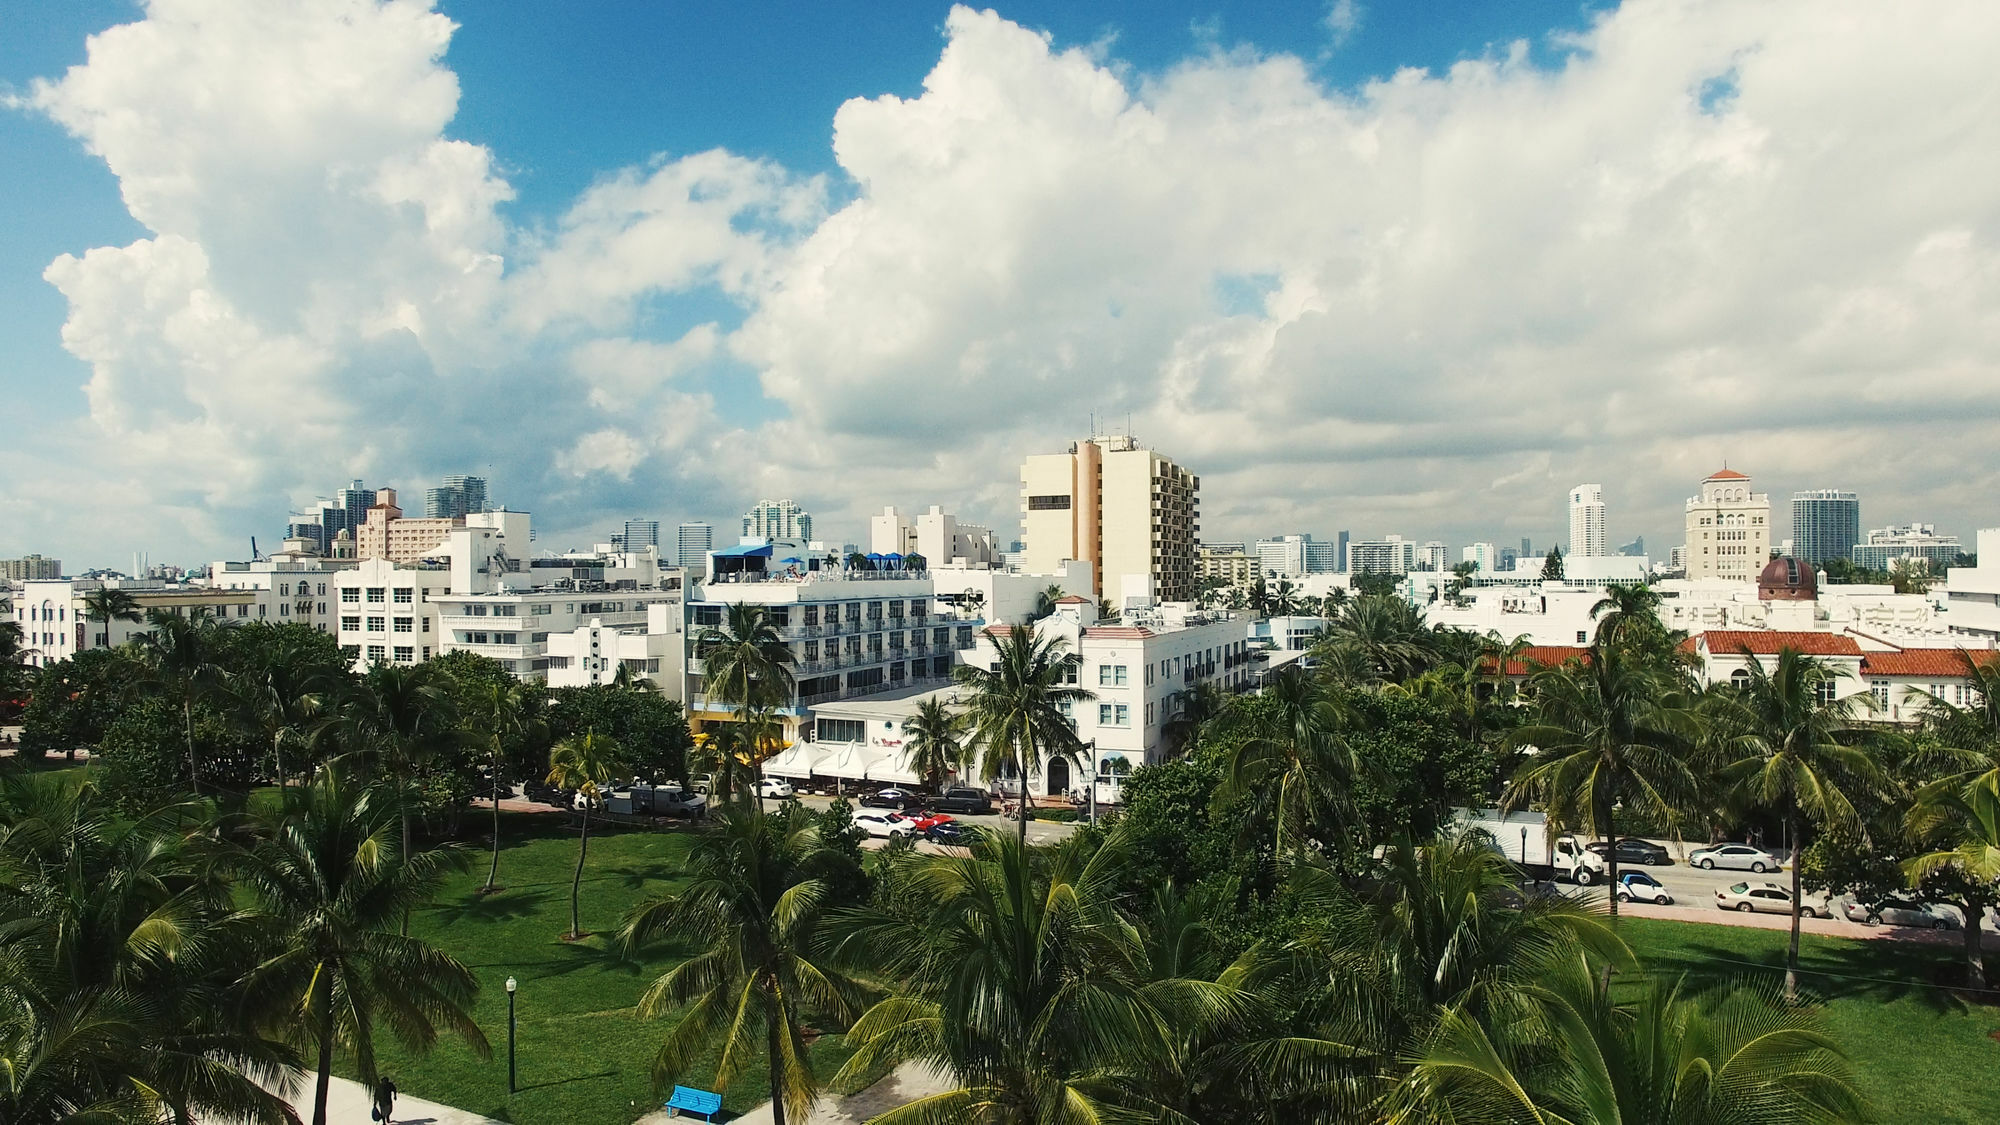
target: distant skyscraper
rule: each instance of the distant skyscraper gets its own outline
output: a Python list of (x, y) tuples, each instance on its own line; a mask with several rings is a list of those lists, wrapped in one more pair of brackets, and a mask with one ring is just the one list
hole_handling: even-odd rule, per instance
[(1192, 601), (1198, 593), (1195, 566), (1199, 505), (1199, 478), (1160, 453), (1147, 449), (1130, 436), (1097, 436), (1072, 443), (1065, 453), (1028, 456), (1021, 469), (1026, 566), (1032, 573), (1056, 573), (1064, 559), (1090, 562), (1097, 593), (1121, 600), (1127, 576), (1150, 576), (1154, 597), (1162, 601)]
[(1520, 558), (1527, 558), (1536, 557), (1530, 537), (1522, 537), (1517, 557)]
[(810, 540), (812, 536), (812, 517), (792, 499), (767, 499), (761, 500), (744, 515), (742, 523), (744, 536), (753, 538)]
[(1494, 544), (1489, 542), (1476, 542), (1465, 546), (1462, 550), (1462, 562), (1473, 563), (1479, 573), (1490, 576), (1495, 572), (1498, 564), (1499, 554)]
[(377, 490), (364, 487), (363, 482), (356, 478), (348, 488), (338, 490), (332, 500), (320, 500), (304, 511), (293, 515), (287, 526), (286, 538), (306, 539), (322, 556), (331, 556), (333, 544), (343, 530), (353, 534), (365, 523), (368, 510), (377, 502)]
[(1646, 555), (1644, 536), (1637, 536), (1633, 541), (1620, 547), (1618, 551), (1619, 556), (1632, 557), (1642, 557)]
[(1569, 557), (1598, 557), (1607, 555), (1605, 524), (1605, 507), (1600, 484), (1584, 484), (1573, 488), (1569, 495)]
[(461, 519), (468, 515), (488, 511), (487, 482), (481, 476), (451, 475), (442, 478), (439, 486), (425, 491), (425, 518), (438, 519)]
[(1792, 498), (1792, 556), (1817, 566), (1832, 558), (1849, 558), (1853, 548), (1862, 543), (1860, 512), (1857, 494), (1851, 491), (1823, 489), (1795, 492)]
[(0, 560), (0, 578), (16, 581), (50, 580), (62, 578), (62, 564), (60, 560), (47, 558), (31, 553), (21, 558)]
[(685, 568), (698, 568), (703, 565), (706, 553), (713, 549), (713, 527), (706, 522), (687, 522), (679, 525), (678, 530), (677, 557), (678, 565)]
[(1338, 570), (1344, 572), (1349, 570), (1348, 556), (1351, 536), (1348, 530), (1338, 531), (1337, 541)]
[(1337, 543), (1314, 541), (1309, 537), (1304, 545), (1305, 569), (1307, 574), (1337, 572), (1340, 567), (1338, 547)]
[(658, 548), (659, 525), (657, 520), (629, 519), (624, 522), (621, 542), (626, 551), (641, 551), (648, 547)]

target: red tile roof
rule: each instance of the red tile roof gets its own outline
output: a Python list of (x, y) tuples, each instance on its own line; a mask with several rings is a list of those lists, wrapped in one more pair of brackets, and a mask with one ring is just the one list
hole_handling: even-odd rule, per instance
[(1758, 656), (1776, 655), (1781, 649), (1788, 647), (1803, 654), (1813, 656), (1859, 656), (1864, 654), (1856, 641), (1848, 636), (1829, 633), (1804, 631), (1711, 630), (1700, 633), (1700, 640), (1711, 656), (1732, 656), (1747, 653)]
[(1094, 638), (1117, 639), (1148, 639), (1156, 635), (1152, 630), (1141, 626), (1093, 625), (1085, 628), (1083, 635)]
[[(1510, 677), (1527, 676), (1543, 666), (1559, 666), (1573, 660), (1588, 663), (1588, 648), (1580, 646), (1553, 646), (1528, 646), (1521, 650), (1517, 657), (1507, 661), (1504, 674)], [(1491, 668), (1491, 658), (1482, 662), (1485, 668)]]
[(1745, 480), (1750, 479), (1747, 474), (1724, 468), (1710, 475), (1706, 480)]
[(1872, 652), (1865, 655), (1862, 665), (1862, 674), (1869, 675), (1944, 678), (1965, 678), (1967, 674), (1966, 658), (1970, 657), (1976, 664), (1987, 665), (2000, 658), (2000, 654), (1990, 650), (1975, 651), (1935, 648), (1931, 649), (1906, 649), (1896, 652)]
[(1077, 595), (1068, 595), (1061, 598), (1057, 599), (1055, 604), (1087, 604), (1090, 599)]

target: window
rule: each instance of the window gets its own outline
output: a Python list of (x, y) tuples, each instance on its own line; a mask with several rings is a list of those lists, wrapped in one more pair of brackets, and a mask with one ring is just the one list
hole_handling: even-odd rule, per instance
[(1818, 681), (1814, 686), (1814, 693), (1816, 701), (1823, 707), (1835, 703), (1838, 684), (1832, 677)]
[(1098, 686), (1126, 686), (1128, 682), (1128, 667), (1123, 665), (1098, 665)]
[(518, 633), (510, 632), (493, 634), (493, 642), (499, 644), (512, 645), (518, 643)]
[(1578, 630), (1575, 634), (1575, 640), (1577, 644), (1588, 644), (1587, 632), (1583, 630)]
[(570, 666), (571, 660), (568, 656), (549, 656), (547, 667), (552, 670), (559, 670), (566, 669)]
[(1871, 681), (1870, 690), (1875, 706), (1886, 709), (1889, 705), (1890, 689), (1890, 681), (1882, 680)]
[(371, 616), (367, 618), (367, 629), (371, 632), (381, 632), (386, 631), (387, 627), (386, 618), (379, 616)]
[(818, 718), (816, 722), (816, 739), (820, 741), (843, 742), (865, 742), (865, 723), (861, 720)]
[(530, 606), (530, 616), (537, 616), (550, 615), (553, 611), (553, 605), (549, 603), (539, 603)]
[(474, 631), (465, 633), (465, 639), (466, 643), (477, 644), (484, 644), (488, 643), (488, 634), (484, 632)]
[(414, 588), (395, 588), (393, 595), (394, 604), (408, 605), (413, 603)]
[(278, 588), (278, 592), (281, 597), (288, 597), (290, 593), (289, 583), (281, 583)]
[(468, 604), (462, 607), (462, 614), (468, 616), (486, 616), (488, 613), (488, 607), (482, 604)]
[(394, 620), (394, 631), (400, 633), (409, 633), (414, 631), (414, 619), (410, 617), (396, 617)]
[(358, 604), (360, 592), (359, 588), (349, 588), (342, 588), (340, 591), (340, 601), (344, 604)]
[(517, 607), (513, 605), (497, 605), (491, 608), (494, 616), (517, 616)]
[(1121, 727), (1129, 725), (1129, 708), (1123, 704), (1107, 704), (1099, 704), (1099, 725), (1104, 726), (1116, 726)]
[(1748, 670), (1739, 668), (1731, 673), (1730, 680), (1732, 687), (1745, 690), (1750, 684), (1751, 676)]
[(414, 646), (397, 646), (393, 649), (395, 661), (403, 663), (410, 663), (414, 661)]
[(345, 631), (358, 631), (361, 626), (361, 618), (358, 616), (341, 616), (341, 629)]
[(317, 612), (322, 616), (326, 615), (328, 611), (326, 602), (319, 602)]
[(1071, 497), (1067, 495), (1031, 495), (1028, 499), (1029, 511), (1060, 510), (1068, 510), (1071, 506)]
[(385, 646), (379, 645), (371, 645), (367, 647), (367, 656), (370, 663), (380, 663), (385, 661), (386, 657), (386, 653)]
[(386, 596), (386, 588), (378, 587), (371, 587), (367, 589), (367, 602), (374, 604), (384, 603)]
[(360, 654), (360, 646), (354, 645), (342, 646), (342, 651), (344, 658), (351, 662), (359, 658)]
[(316, 592), (317, 596), (322, 597), (326, 596), (326, 587), (324, 583), (318, 583)]

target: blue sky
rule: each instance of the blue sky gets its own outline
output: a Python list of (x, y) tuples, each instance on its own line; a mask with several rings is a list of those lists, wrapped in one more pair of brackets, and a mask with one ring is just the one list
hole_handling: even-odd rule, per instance
[[(628, 515), (724, 519), (764, 491), (797, 492), (831, 533), (856, 537), (868, 509), (944, 503), (1011, 534), (1013, 464), (1100, 416), (1123, 417), (1205, 475), (1206, 530), (1218, 539), (1287, 531), (1548, 542), (1571, 483), (1604, 482), (1616, 538), (1675, 543), (1680, 499), (1725, 456), (1771, 488), (1861, 487), (1867, 523), (1929, 518), (1966, 533), (1992, 519), (1913, 445), (1972, 444), (2000, 410), (1985, 389), (1985, 322), (1923, 295), (1935, 275), (1984, 278), (1995, 226), (1979, 119), (1924, 112), (1926, 104), (1986, 105), (1992, 82), (1969, 60), (1994, 43), (1991, 9), (1969, 1), (1882, 26), (1868, 5), (1681, 3), (1019, 3), (990, 19), (935, 4), (625, 5), (437, 1), (456, 29), (435, 53), (419, 5), (162, 0), (145, 33), (56, 87), (94, 32), (147, 18), (132, 2), (0, 3), (0, 200), (0, 378), (20, 441), (1, 457), (0, 556), (36, 549), (90, 563), (210, 554), (276, 530), (287, 507), (359, 473), (414, 490), (436, 473), (488, 469), (499, 494), (556, 534), (584, 540)], [(295, 154), (234, 145), (234, 130), (285, 136), (294, 103), (311, 130)], [(394, 89), (345, 120), (330, 86), (356, 74)], [(1810, 410), (1789, 409), (1782, 388), (1804, 377), (1837, 380)], [(327, 29), (353, 33), (288, 67), (263, 65)], [(413, 180), (409, 169), (446, 151), (475, 162)], [(97, 146), (140, 188), (138, 221)], [(1868, 204), (1884, 195), (1923, 201), (1890, 214)], [(532, 436), (504, 443), (529, 400)], [(1836, 338), (1873, 322), (1866, 347)]]

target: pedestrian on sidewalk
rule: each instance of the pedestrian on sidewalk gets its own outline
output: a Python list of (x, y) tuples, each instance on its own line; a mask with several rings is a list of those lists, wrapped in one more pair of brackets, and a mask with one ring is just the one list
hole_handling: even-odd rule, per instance
[(371, 1115), (372, 1119), (386, 1125), (390, 1125), (397, 1089), (394, 1083), (387, 1075), (383, 1075), (379, 1079), (374, 1091), (374, 1105)]

